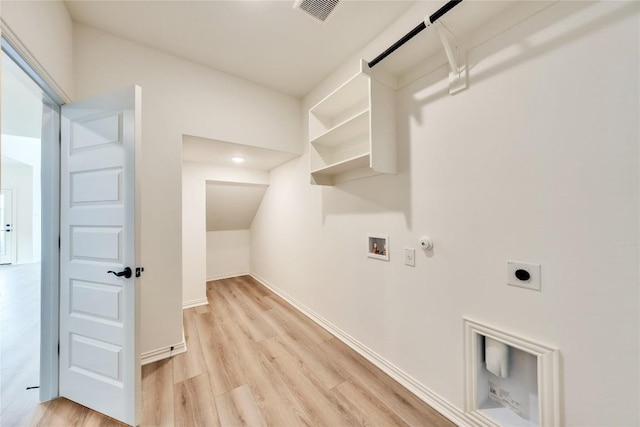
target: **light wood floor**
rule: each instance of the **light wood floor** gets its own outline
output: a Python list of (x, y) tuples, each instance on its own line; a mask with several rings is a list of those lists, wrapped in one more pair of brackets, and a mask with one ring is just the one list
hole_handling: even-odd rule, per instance
[[(184, 310), (184, 325), (188, 352), (143, 367), (143, 425), (216, 426), (405, 426), (454, 426), (452, 424), (393, 380), (271, 292), (247, 276), (210, 282), (207, 289), (209, 305)], [(118, 426), (116, 422), (62, 398), (34, 408), (32, 425)]]
[(0, 426), (20, 426), (28, 423), (33, 409), (38, 403), (39, 389), (27, 390), (27, 387), (39, 386), (40, 310), (40, 263), (33, 264), (0, 265), (0, 414)]

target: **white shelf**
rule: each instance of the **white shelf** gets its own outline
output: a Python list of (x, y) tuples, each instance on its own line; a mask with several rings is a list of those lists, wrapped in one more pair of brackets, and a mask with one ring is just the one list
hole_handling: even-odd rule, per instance
[(395, 95), (394, 90), (371, 78), (366, 61), (361, 61), (360, 72), (333, 91), (309, 110), (309, 141), (311, 180), (312, 184), (329, 185), (348, 180), (361, 178), (382, 173), (396, 173), (395, 122)]
[(311, 172), (314, 175), (323, 175), (327, 176), (336, 175), (348, 171), (355, 169), (366, 168), (370, 167), (370, 157), (368, 153), (362, 155), (354, 157), (338, 162), (332, 164), (323, 168), (318, 169)]
[(312, 144), (330, 146), (340, 145), (340, 144), (353, 139), (361, 135), (366, 134), (369, 130), (369, 109), (358, 113), (354, 116), (352, 116), (310, 141)]
[(309, 110), (311, 114), (326, 118), (335, 116), (355, 105), (359, 104), (368, 99), (369, 77), (367, 74), (359, 73), (339, 87)]

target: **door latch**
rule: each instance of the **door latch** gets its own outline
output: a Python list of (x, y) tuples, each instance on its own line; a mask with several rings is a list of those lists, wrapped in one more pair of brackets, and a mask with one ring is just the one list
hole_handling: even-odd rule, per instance
[(137, 278), (139, 278), (141, 275), (143, 271), (144, 273), (144, 268), (142, 267), (136, 267), (135, 276)]

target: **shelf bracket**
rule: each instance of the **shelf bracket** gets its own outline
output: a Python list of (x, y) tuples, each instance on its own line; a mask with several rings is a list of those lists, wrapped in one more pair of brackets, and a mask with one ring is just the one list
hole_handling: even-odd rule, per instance
[(450, 67), (449, 78), (449, 92), (452, 96), (468, 87), (467, 75), (466, 52), (462, 51), (456, 38), (439, 20), (432, 24), (435, 28), (438, 34), (444, 49)]

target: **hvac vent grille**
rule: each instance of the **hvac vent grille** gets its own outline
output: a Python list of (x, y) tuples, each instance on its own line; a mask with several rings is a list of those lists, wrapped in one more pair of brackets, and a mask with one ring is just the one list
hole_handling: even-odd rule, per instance
[(298, 8), (309, 15), (318, 20), (324, 23), (326, 20), (338, 4), (340, 0), (297, 0), (294, 5), (294, 8)]

